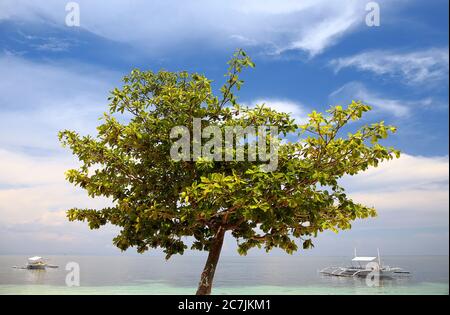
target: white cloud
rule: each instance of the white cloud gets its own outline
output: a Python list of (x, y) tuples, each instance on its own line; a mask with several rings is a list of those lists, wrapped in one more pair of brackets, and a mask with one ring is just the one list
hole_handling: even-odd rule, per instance
[[(397, 210), (402, 211), (404, 215), (420, 210), (424, 213), (437, 212), (442, 212), (448, 214), (448, 207), (444, 206), (448, 204), (449, 200), (448, 190), (444, 189), (428, 190), (430, 189), (411, 189), (409, 190), (388, 191), (382, 192), (367, 192), (353, 193), (351, 194), (354, 199), (363, 203), (369, 206), (373, 206), (377, 208), (382, 212), (388, 210)], [(444, 222), (440, 222), (440, 217), (434, 216), (433, 219), (435, 223), (441, 224)]]
[(386, 98), (368, 90), (361, 82), (349, 82), (330, 94), (329, 98), (332, 103), (345, 103), (350, 102), (353, 100), (359, 100), (373, 107), (375, 111), (390, 113), (397, 117), (406, 117), (411, 114), (411, 109), (421, 107), (419, 106), (424, 106), (428, 107), (433, 105), (434, 101), (430, 98), (414, 101)]
[(407, 154), (402, 154), (400, 158), (385, 162), (380, 165), (376, 168), (371, 168), (365, 172), (351, 178), (354, 182), (354, 189), (363, 190), (369, 190), (414, 189), (427, 189), (434, 188), (437, 184), (437, 187), (444, 188), (448, 185), (449, 175), (449, 156), (435, 157), (412, 156)]
[(66, 158), (54, 157), (30, 156), (23, 154), (0, 149), (0, 184), (6, 184), (11, 186), (18, 185), (32, 185), (61, 183), (64, 178), (64, 171), (73, 166), (73, 162), (72, 162)]
[[(92, 199), (83, 191), (62, 180), (56, 184), (43, 184), (24, 187), (0, 189), (0, 224), (41, 224), (45, 226), (50, 226), (57, 225), (63, 228), (67, 221), (66, 217), (61, 213), (74, 207), (83, 208), (96, 208), (100, 209), (112, 203), (105, 198), (98, 198)], [(53, 177), (60, 173), (56, 168), (49, 177)]]
[(76, 162), (64, 156), (45, 157), (35, 156), (0, 149), (0, 224), (40, 224), (46, 226), (60, 226), (66, 222), (64, 211), (73, 207), (101, 208), (111, 204), (106, 198), (90, 198), (83, 190), (76, 188), (65, 180), (65, 170), (79, 166)]
[(111, 205), (111, 201), (105, 198), (89, 198), (85, 191), (72, 185), (65, 180), (64, 173), (67, 169), (77, 167), (77, 163), (63, 156), (46, 157), (32, 156), (22, 153), (12, 152), (0, 149), (0, 253), (31, 253), (35, 251), (46, 253), (52, 252), (61, 253), (76, 251), (80, 253), (97, 252), (102, 251), (104, 246), (109, 245), (116, 229), (108, 226), (95, 234), (83, 223), (68, 222), (65, 211), (74, 207), (99, 209)]
[(448, 188), (449, 182), (449, 156), (435, 157), (423, 157), (404, 154), (398, 159), (384, 162), (379, 167), (370, 169), (355, 176), (348, 176), (342, 180), (343, 186), (348, 188), (351, 197), (356, 201), (376, 208), (384, 227), (414, 227), (435, 226), (448, 227), (449, 205), (449, 192)]
[(257, 105), (262, 105), (262, 104), (277, 111), (291, 114), (291, 117), (295, 119), (297, 123), (305, 123), (308, 118), (308, 113), (304, 105), (294, 101), (289, 100), (275, 99), (268, 99), (260, 98), (262, 99), (257, 99), (249, 103), (243, 103), (244, 106), (254, 107)]
[(400, 80), (408, 84), (429, 84), (437, 81), (448, 80), (449, 66), (449, 52), (448, 48), (432, 48), (424, 50), (402, 53), (390, 51), (378, 50), (369, 51), (347, 57), (332, 60), (331, 64), (337, 72), (344, 68), (352, 67), (362, 71), (368, 71), (380, 76), (388, 76), (395, 79), (400, 78)]
[[(267, 0), (233, 0), (222, 2), (204, 0), (196, 1), (127, 1), (112, 0), (107, 2), (79, 0), (81, 27), (98, 35), (114, 40), (136, 44), (150, 52), (172, 49), (179, 49), (180, 45), (188, 48), (188, 43), (199, 43), (211, 47), (233, 47), (237, 44), (258, 44), (267, 48), (267, 52), (278, 54), (291, 49), (302, 50), (313, 56), (320, 53), (335, 43), (338, 39), (354, 30), (356, 26), (362, 25), (366, 14), (364, 2), (349, 0), (307, 0), (299, 1), (289, 0), (285, 1)], [(32, 1), (3, 0), (0, 6), (1, 18), (33, 20), (47, 19), (58, 25), (64, 26), (65, 16), (64, 5), (58, 0)], [(396, 6), (397, 1), (391, 2), (387, 10)]]

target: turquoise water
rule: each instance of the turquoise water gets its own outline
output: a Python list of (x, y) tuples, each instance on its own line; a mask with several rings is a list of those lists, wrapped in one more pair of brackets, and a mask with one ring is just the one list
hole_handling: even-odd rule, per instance
[[(384, 257), (384, 264), (404, 267), (412, 272), (412, 276), (380, 282), (379, 286), (371, 287), (367, 286), (364, 279), (338, 278), (321, 275), (318, 270), (329, 265), (345, 265), (351, 257), (314, 257), (284, 256), (280, 257), (262, 256), (260, 257), (223, 257), (217, 269), (213, 294), (227, 295), (232, 294), (242, 295), (251, 294), (365, 294), (449, 294), (448, 256), (422, 256)], [(120, 256), (106, 257), (84, 256), (49, 256), (50, 262), (59, 265), (59, 269), (50, 269), (43, 271), (15, 269), (10, 267), (23, 265), (26, 260), (26, 256), (0, 256), (0, 294), (154, 294), (194, 294), (198, 280), (204, 261), (204, 257), (178, 257), (167, 262), (162, 257), (137, 256)], [(64, 270), (67, 262), (77, 262), (80, 267), (80, 286), (69, 287), (64, 284), (68, 271)]]
[[(267, 294), (286, 295), (393, 295), (449, 295), (449, 285), (440, 283), (422, 283), (417, 285), (411, 286), (379, 287), (375, 288), (367, 287), (347, 287), (335, 288), (315, 286), (293, 287), (264, 286), (222, 287), (215, 287), (212, 294), (223, 295), (263, 295)], [(0, 294), (40, 294), (75, 295), (79, 294), (90, 295), (97, 295), (101, 294), (112, 295), (144, 295), (148, 294), (163, 295), (191, 295), (195, 293), (196, 287), (173, 287), (161, 284), (136, 284), (134, 285), (100, 286), (72, 287), (44, 285), (0, 285)]]

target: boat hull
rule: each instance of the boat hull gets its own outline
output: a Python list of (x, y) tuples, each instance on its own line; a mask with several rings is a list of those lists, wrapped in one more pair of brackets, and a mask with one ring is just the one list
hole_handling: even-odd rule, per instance
[(46, 266), (44, 265), (27, 265), (26, 268), (32, 270), (45, 270)]

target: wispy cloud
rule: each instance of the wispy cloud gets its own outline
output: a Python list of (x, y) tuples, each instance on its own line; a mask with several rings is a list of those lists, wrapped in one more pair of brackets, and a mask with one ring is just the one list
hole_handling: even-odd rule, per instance
[(354, 68), (358, 70), (371, 72), (379, 76), (383, 76), (398, 79), (403, 83), (416, 85), (419, 84), (432, 84), (438, 81), (448, 80), (449, 68), (449, 52), (448, 48), (432, 48), (424, 50), (403, 53), (391, 51), (377, 50), (369, 51), (347, 57), (334, 59), (330, 62), (337, 72), (345, 68)]
[(315, 9), (325, 12), (333, 13), (329, 15), (321, 17), (308, 26), (303, 26), (297, 38), (293, 38), (293, 40), (285, 45), (278, 48), (276, 53), (281, 53), (284, 51), (297, 49), (307, 51), (311, 57), (321, 53), (327, 48), (333, 45), (343, 36), (348, 33), (361, 23), (364, 12), (361, 6), (356, 2), (352, 2), (353, 5), (345, 5), (339, 4), (335, 7), (333, 2), (331, 3), (323, 3), (322, 8), (318, 5)]
[[(268, 54), (280, 54), (288, 50), (301, 50), (312, 56), (319, 54), (363, 23), (366, 14), (364, 2), (349, 0), (306, 0), (302, 1), (250, 0), (235, 0), (220, 2), (203, 0), (197, 1), (139, 1), (125, 2), (116, 0), (105, 2), (79, 0), (80, 8), (81, 27), (95, 34), (111, 39), (134, 44), (153, 52), (182, 46), (186, 49), (200, 41), (207, 47), (229, 47), (238, 44), (263, 47)], [(40, 20), (44, 18), (64, 27), (65, 14), (64, 7), (58, 0), (34, 1), (21, 1), (3, 0), (0, 5), (0, 9), (3, 13), (0, 18), (9, 19)], [(394, 7), (395, 3), (391, 1), (389, 8)]]
[(433, 98), (427, 98), (413, 101), (384, 97), (375, 92), (370, 91), (365, 85), (360, 82), (349, 82), (330, 94), (329, 98), (332, 103), (337, 103), (348, 102), (354, 100), (359, 100), (373, 107), (375, 111), (392, 114), (397, 117), (405, 117), (409, 116), (412, 110), (419, 107), (419, 106), (432, 107), (433, 103)]

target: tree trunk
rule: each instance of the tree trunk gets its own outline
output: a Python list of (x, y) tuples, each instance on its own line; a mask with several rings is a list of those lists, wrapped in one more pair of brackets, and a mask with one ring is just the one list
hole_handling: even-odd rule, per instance
[(221, 227), (220, 226), (217, 232), (212, 241), (209, 252), (207, 260), (205, 266), (203, 270), (196, 294), (199, 295), (210, 295), (212, 287), (213, 280), (216, 268), (220, 255), (223, 243), (225, 231), (226, 230)]

